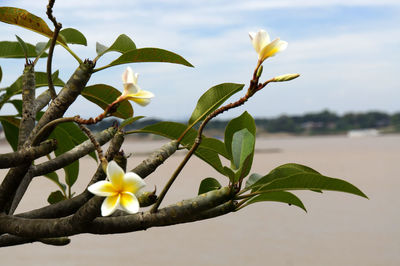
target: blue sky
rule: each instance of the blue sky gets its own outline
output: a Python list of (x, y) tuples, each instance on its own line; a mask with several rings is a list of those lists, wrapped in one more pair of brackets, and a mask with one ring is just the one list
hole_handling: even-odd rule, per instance
[[(282, 114), (300, 114), (328, 109), (340, 113), (379, 110), (393, 113), (400, 110), (400, 86), (397, 78), (400, 66), (400, 1), (396, 0), (282, 0), (260, 1), (207, 0), (165, 1), (160, 0), (138, 1), (71, 0), (55, 2), (54, 14), (63, 26), (79, 29), (88, 38), (88, 46), (73, 46), (74, 51), (82, 58), (95, 58), (95, 41), (109, 46), (119, 34), (125, 33), (133, 39), (138, 47), (159, 47), (178, 53), (193, 64), (195, 68), (158, 63), (130, 64), (134, 71), (139, 73), (139, 85), (143, 89), (152, 91), (157, 97), (146, 107), (134, 106), (135, 114), (166, 119), (184, 119), (190, 116), (199, 96), (212, 86), (224, 82), (247, 83), (256, 64), (257, 56), (248, 37), (248, 32), (263, 29), (268, 31), (272, 39), (279, 37), (289, 43), (287, 50), (265, 61), (263, 79), (287, 73), (300, 73), (301, 77), (291, 82), (271, 84), (249, 101), (247, 105), (224, 115), (223, 118), (237, 116), (246, 109), (255, 117), (272, 117)], [(9, 24), (0, 24), (0, 40), (15, 40), (15, 33), (31, 44), (46, 40), (41, 36)], [(106, 83), (122, 90), (121, 75), (127, 65), (123, 65), (94, 74), (89, 84)], [(77, 65), (73, 58), (57, 46), (53, 69), (60, 69), (60, 76), (66, 81)], [(22, 71), (23, 60), (0, 59), (4, 77), (0, 87), (4, 87), (12, 83)], [(48, 1), (2, 0), (1, 5), (20, 7), (45, 18), (45, 7)], [(69, 115), (95, 116), (100, 112), (99, 108), (80, 99), (74, 105)], [(98, 67), (117, 57), (116, 53), (99, 60)], [(45, 68), (45, 60), (35, 68), (42, 72)], [(0, 112), (13, 112), (10, 106)]]

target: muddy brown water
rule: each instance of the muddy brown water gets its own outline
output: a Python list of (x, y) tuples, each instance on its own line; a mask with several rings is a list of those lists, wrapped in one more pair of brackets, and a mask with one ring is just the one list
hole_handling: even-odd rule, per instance
[[(264, 139), (257, 139), (257, 151), (252, 171), (262, 174), (283, 163), (294, 162), (308, 165), (326, 175), (344, 179), (356, 185), (369, 196), (369, 200), (357, 196), (334, 192), (315, 193), (311, 192), (296, 192), (307, 208), (307, 214), (299, 208), (278, 203), (261, 203), (252, 205), (238, 212), (205, 221), (160, 228), (152, 228), (144, 232), (115, 235), (95, 236), (86, 234), (71, 237), (71, 244), (65, 247), (53, 247), (38, 243), (0, 249), (0, 265), (185, 265), (352, 265), (400, 265), (400, 135), (348, 139), (344, 136)], [(185, 168), (167, 196), (164, 205), (196, 195), (199, 182), (206, 177), (214, 177), (226, 184), (226, 180), (200, 160), (193, 158)], [(34, 179), (17, 212), (21, 212), (46, 205), (46, 196), (57, 188), (43, 177)], [(161, 145), (164, 141), (130, 141), (123, 146), (126, 153), (132, 153), (129, 163), (129, 170), (144, 159), (145, 154)], [(173, 157), (146, 180), (150, 189), (156, 185), (160, 190), (182, 158), (182, 152)], [(96, 167), (96, 163), (91, 158), (83, 158), (81, 162), (79, 181), (73, 190), (80, 192)], [(0, 152), (10, 151), (3, 143)], [(5, 171), (0, 170), (0, 176), (4, 177)]]

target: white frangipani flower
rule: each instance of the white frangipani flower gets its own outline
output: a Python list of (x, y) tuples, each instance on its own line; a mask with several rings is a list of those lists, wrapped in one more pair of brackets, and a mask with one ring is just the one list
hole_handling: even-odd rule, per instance
[(273, 56), (280, 51), (281, 51), (285, 50), (288, 44), (286, 41), (282, 41), (278, 38), (271, 42), (268, 33), (264, 30), (259, 30), (257, 33), (253, 32), (249, 32), (249, 35), (253, 45), (255, 49), (259, 56), (259, 59), (261, 62), (268, 58)]
[(132, 172), (125, 173), (121, 167), (114, 161), (110, 161), (107, 166), (107, 180), (100, 181), (88, 187), (89, 191), (97, 196), (106, 197), (101, 206), (101, 212), (102, 216), (110, 216), (115, 210), (120, 209), (131, 214), (137, 213), (139, 209), (139, 202), (137, 198), (137, 195), (141, 189), (145, 186), (144, 180), (136, 174)]
[(122, 76), (123, 86), (124, 86), (124, 90), (120, 98), (125, 99), (131, 100), (142, 106), (145, 106), (150, 103), (150, 99), (154, 97), (154, 94), (148, 91), (142, 90), (141, 90), (137, 84), (138, 77), (138, 73), (134, 73), (132, 69), (129, 67), (127, 67)]

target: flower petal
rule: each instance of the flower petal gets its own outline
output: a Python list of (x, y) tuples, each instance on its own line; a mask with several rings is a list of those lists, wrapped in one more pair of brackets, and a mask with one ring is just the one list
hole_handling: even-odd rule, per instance
[(125, 174), (124, 179), (123, 191), (125, 192), (129, 192), (133, 194), (134, 194), (138, 193), (141, 188), (145, 187), (146, 183), (145, 182), (140, 176), (135, 173), (131, 172), (129, 172)]
[(137, 198), (134, 194), (127, 192), (123, 192), (121, 195), (120, 205), (122, 208), (122, 209), (131, 214), (137, 213), (138, 212), (140, 207), (139, 202)]
[(104, 197), (113, 196), (117, 194), (118, 193), (113, 186), (111, 182), (105, 181), (101, 181), (97, 182), (88, 187), (88, 190), (95, 195)]
[(123, 84), (124, 88), (123, 94), (126, 95), (135, 94), (139, 92), (140, 90), (139, 86), (133, 83), (125, 83)]
[(107, 176), (108, 178), (111, 182), (115, 190), (120, 191), (122, 188), (123, 184), (124, 174), (125, 174), (122, 168), (114, 161), (110, 161), (108, 164), (107, 169)]
[(282, 51), (287, 48), (288, 43), (284, 41), (282, 41), (278, 38), (263, 48), (259, 55), (259, 59), (263, 61), (269, 57), (273, 56), (280, 51)]
[(252, 41), (253, 46), (258, 54), (261, 50), (270, 43), (270, 38), (268, 34), (265, 30), (260, 30), (256, 33), (252, 32), (249, 33), (250, 38)]
[(101, 212), (102, 216), (108, 216), (112, 214), (118, 207), (120, 203), (120, 198), (121, 198), (120, 194), (116, 194), (118, 195), (107, 197), (103, 202), (101, 208)]
[(150, 99), (154, 97), (154, 94), (148, 91), (142, 90), (139, 91), (139, 92), (135, 94), (127, 95), (127, 99), (131, 100), (142, 106), (145, 106), (150, 103)]
[(122, 79), (123, 83), (132, 83), (136, 84), (137, 76), (135, 76), (133, 70), (129, 67), (127, 67), (122, 76)]

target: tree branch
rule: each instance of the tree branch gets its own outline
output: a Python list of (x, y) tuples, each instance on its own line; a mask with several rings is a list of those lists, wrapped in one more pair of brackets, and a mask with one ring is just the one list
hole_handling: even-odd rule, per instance
[(172, 154), (174, 154), (178, 147), (179, 143), (175, 140), (174, 140), (165, 144), (157, 150), (155, 151), (146, 159), (140, 164), (130, 171), (137, 174), (142, 178), (146, 177), (155, 171), (157, 167), (164, 163), (165, 160), (169, 158)]
[(50, 102), (51, 98), (50, 91), (48, 90), (46, 90), (38, 96), (34, 102), (34, 109), (35, 113), (39, 112), (41, 110)]
[(33, 176), (31, 170), (32, 169), (29, 169), (23, 178), (18, 187), (12, 199), (10, 207), (7, 212), (10, 215), (14, 213), (27, 189), (31, 181)]
[(39, 121), (29, 136), (28, 141), (34, 146), (38, 144), (50, 134), (52, 129), (51, 129), (39, 139), (36, 138), (36, 134), (48, 123), (53, 120), (62, 117), (66, 111), (79, 95), (86, 85), (93, 71), (94, 65), (91, 61), (87, 60), (81, 64), (76, 70), (55, 99), (51, 103), (49, 107)]
[(68, 236), (82, 233), (107, 234), (130, 232), (144, 230), (151, 227), (162, 226), (167, 226), (192, 221), (189, 217), (194, 217), (201, 212), (212, 209), (231, 200), (233, 195), (231, 188), (227, 187), (221, 189), (208, 192), (200, 195), (194, 198), (182, 201), (164, 208), (155, 213), (148, 212), (116, 217), (103, 217), (95, 218), (90, 224), (76, 224), (72, 222), (72, 216), (54, 219), (26, 219), (13, 216), (3, 215), (0, 216), (0, 233), (7, 233), (18, 236), (37, 239), (40, 238), (48, 238)]
[(18, 140), (18, 149), (21, 149), (30, 133), (34, 127), (35, 123), (36, 113), (34, 108), (35, 90), (35, 78), (34, 65), (30, 63), (25, 66), (23, 74), (22, 91), (22, 118), (20, 124)]
[(43, 142), (38, 146), (25, 149), (19, 150), (15, 152), (0, 154), (0, 168), (4, 169), (5, 168), (14, 167), (19, 165), (28, 163), (38, 158), (50, 153), (55, 150), (57, 145), (56, 140), (52, 139), (51, 140), (47, 140)]
[[(64, 217), (73, 214), (82, 206), (94, 196), (91, 193), (85, 189), (82, 193), (72, 199), (68, 199), (51, 205), (27, 212), (15, 215), (15, 216), (23, 218), (55, 218)], [(121, 132), (117, 132), (114, 136), (107, 151), (106, 158), (109, 162), (117, 154), (124, 140), (124, 136)], [(106, 178), (106, 174), (104, 172), (101, 165), (99, 165), (95, 173), (89, 183), (88, 186)]]
[[(32, 166), (32, 170), (33, 176), (38, 176), (46, 174), (55, 171), (64, 167), (95, 150), (93, 143), (89, 140), (86, 141), (74, 147), (74, 148), (51, 160), (34, 166)], [(97, 134), (96, 138), (100, 145), (103, 145), (109, 141), (116, 133), (116, 128), (111, 127)]]
[(55, 2), (55, 0), (49, 0), (49, 4), (47, 6), (47, 10), (46, 14), (47, 14), (49, 19), (52, 21), (55, 28), (54, 31), (51, 41), (47, 60), (47, 72), (48, 84), (51, 97), (54, 100), (57, 96), (53, 83), (52, 78), (52, 62), (53, 54), (56, 43), (60, 29), (62, 28), (62, 24), (57, 22), (55, 17), (53, 16), (52, 11), (53, 6)]
[(29, 163), (21, 165), (17, 167), (11, 168), (8, 172), (0, 186), (0, 213), (4, 212), (8, 213), (8, 211), (11, 205), (13, 198), (18, 187), (28, 170), (31, 164), (31, 162), (29, 162)]
[(26, 238), (7, 234), (5, 235), (0, 236), (0, 247), (5, 247), (18, 245), (37, 242), (41, 242), (48, 245), (59, 246), (64, 246), (69, 244), (70, 243), (70, 239), (66, 237), (54, 238), (34, 239)]

